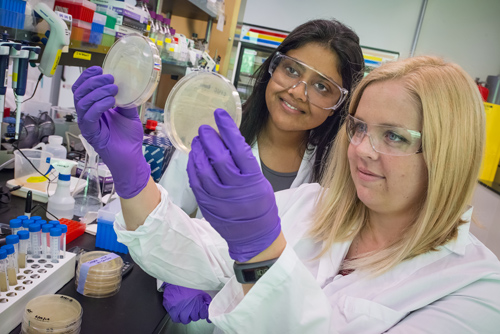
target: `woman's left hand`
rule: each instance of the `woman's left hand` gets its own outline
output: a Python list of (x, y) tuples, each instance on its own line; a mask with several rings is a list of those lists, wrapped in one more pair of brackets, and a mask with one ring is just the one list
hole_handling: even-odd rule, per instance
[(220, 235), (225, 239), (228, 244), (230, 257), (239, 262), (246, 262), (260, 253), (270, 246), (280, 234), (281, 230), (280, 220), (272, 187), (261, 171), (257, 161), (253, 155), (250, 147), (247, 143), (234, 122), (225, 110), (217, 109), (214, 114), (220, 135), (212, 128), (204, 125), (199, 128), (199, 135), (193, 139), (187, 170), (191, 187), (196, 197), (199, 207), (205, 218)]

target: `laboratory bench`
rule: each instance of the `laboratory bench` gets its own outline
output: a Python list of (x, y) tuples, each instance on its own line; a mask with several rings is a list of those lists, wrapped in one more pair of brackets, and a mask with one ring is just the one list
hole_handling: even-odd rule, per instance
[[(132, 270), (123, 278), (119, 292), (115, 295), (107, 298), (92, 298), (81, 295), (76, 291), (74, 278), (61, 288), (57, 293), (73, 297), (78, 300), (83, 309), (83, 316), (80, 334), (101, 334), (119, 333), (124, 334), (161, 333), (169, 318), (169, 317), (162, 305), (163, 294), (156, 290), (156, 279), (144, 272), (138, 265), (134, 264)], [(0, 207), (0, 223), (8, 224), (9, 220), (23, 214), (25, 206), (25, 199), (13, 195), (9, 207)], [(85, 233), (68, 244), (67, 249), (77, 246), (84, 249), (95, 250), (95, 236)], [(13, 170), (1, 170), (0, 175), (0, 186), (4, 186), (7, 181), (13, 178)], [(126, 261), (134, 263), (129, 254), (118, 254)], [(45, 217), (45, 211), (39, 207), (33, 214)], [(21, 324), (10, 333), (16, 334), (21, 332)], [(41, 205), (47, 205), (40, 203), (33, 203)]]

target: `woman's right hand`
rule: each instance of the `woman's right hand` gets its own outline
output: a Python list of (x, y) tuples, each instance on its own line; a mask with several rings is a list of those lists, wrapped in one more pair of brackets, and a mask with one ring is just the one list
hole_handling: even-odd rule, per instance
[(143, 127), (136, 108), (126, 109), (117, 107), (113, 108), (115, 104), (115, 96), (119, 89), (114, 83), (113, 75), (103, 75), (102, 68), (94, 66), (84, 71), (72, 87), (75, 106), (78, 117), (78, 124), (83, 136), (94, 148), (108, 167), (113, 177), (116, 191), (120, 197), (127, 199), (136, 196), (148, 183), (151, 171), (142, 153)]

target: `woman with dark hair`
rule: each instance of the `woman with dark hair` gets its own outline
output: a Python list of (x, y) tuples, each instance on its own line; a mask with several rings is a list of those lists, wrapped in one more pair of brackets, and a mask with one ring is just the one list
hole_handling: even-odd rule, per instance
[[(346, 112), (349, 93), (363, 76), (364, 62), (358, 36), (352, 30), (336, 20), (314, 20), (305, 23), (294, 29), (258, 70), (255, 75), (255, 86), (252, 94), (243, 106), (243, 116), (240, 130), (258, 162), (263, 174), (275, 191), (298, 187), (302, 184), (318, 182), (323, 173), (326, 158)], [(189, 332), (201, 333), (214, 330), (207, 322), (196, 320), (207, 319), (211, 296), (205, 292), (164, 283), (164, 304), (173, 321), (189, 324)], [(188, 156), (176, 150), (165, 173), (159, 183), (167, 190), (173, 203), (190, 215), (194, 214), (198, 206), (194, 195), (190, 187), (186, 171)], [(103, 98), (105, 87), (110, 86), (107, 77), (89, 69), (75, 84), (75, 106), (89, 99), (89, 95), (78, 97), (78, 86), (97, 85), (97, 81), (102, 82), (102, 89), (98, 89), (100, 102), (99, 106), (90, 108), (101, 113), (101, 104), (116, 93), (110, 89), (109, 97)], [(147, 166), (134, 166), (132, 180), (123, 185), (123, 192), (117, 187), (117, 192), (123, 199), (137, 196), (136, 191), (129, 193), (128, 189), (143, 189), (149, 177)], [(124, 173), (124, 164), (117, 164), (116, 173)], [(131, 123), (121, 128), (135, 127), (135, 123)], [(117, 109), (117, 113), (129, 113)], [(135, 118), (129, 122), (138, 122)], [(196, 216), (202, 217), (199, 211)]]

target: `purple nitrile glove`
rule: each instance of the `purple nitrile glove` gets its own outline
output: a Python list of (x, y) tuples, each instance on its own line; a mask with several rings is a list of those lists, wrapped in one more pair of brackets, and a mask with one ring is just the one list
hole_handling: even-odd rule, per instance
[(199, 135), (193, 139), (187, 167), (190, 184), (203, 216), (221, 236), (225, 239), (228, 244), (230, 257), (239, 262), (246, 262), (270, 246), (278, 236), (281, 230), (280, 220), (273, 190), (271, 185), (261, 172), (259, 165), (252, 153), (251, 148), (246, 142), (233, 120), (223, 109), (217, 109), (214, 114), (220, 135), (210, 126), (202, 125), (199, 129)]
[(118, 91), (118, 87), (113, 84), (114, 80), (113, 76), (108, 74), (104, 75), (100, 67), (93, 66), (83, 72), (72, 87), (75, 106), (78, 117), (78, 124), (83, 136), (100, 156), (112, 174), (117, 194), (123, 198), (131, 198), (137, 195), (147, 184), (151, 173), (150, 168), (143, 155), (142, 151), (143, 129), (136, 108), (126, 109), (117, 107), (113, 108), (115, 101), (114, 97)]
[(164, 288), (163, 301), (163, 305), (174, 322), (179, 323), (187, 324), (193, 321), (197, 321), (201, 319), (206, 319), (209, 323), (208, 314), (208, 308), (212, 299), (210, 295), (203, 291), (179, 286), (164, 282), (162, 286)]

